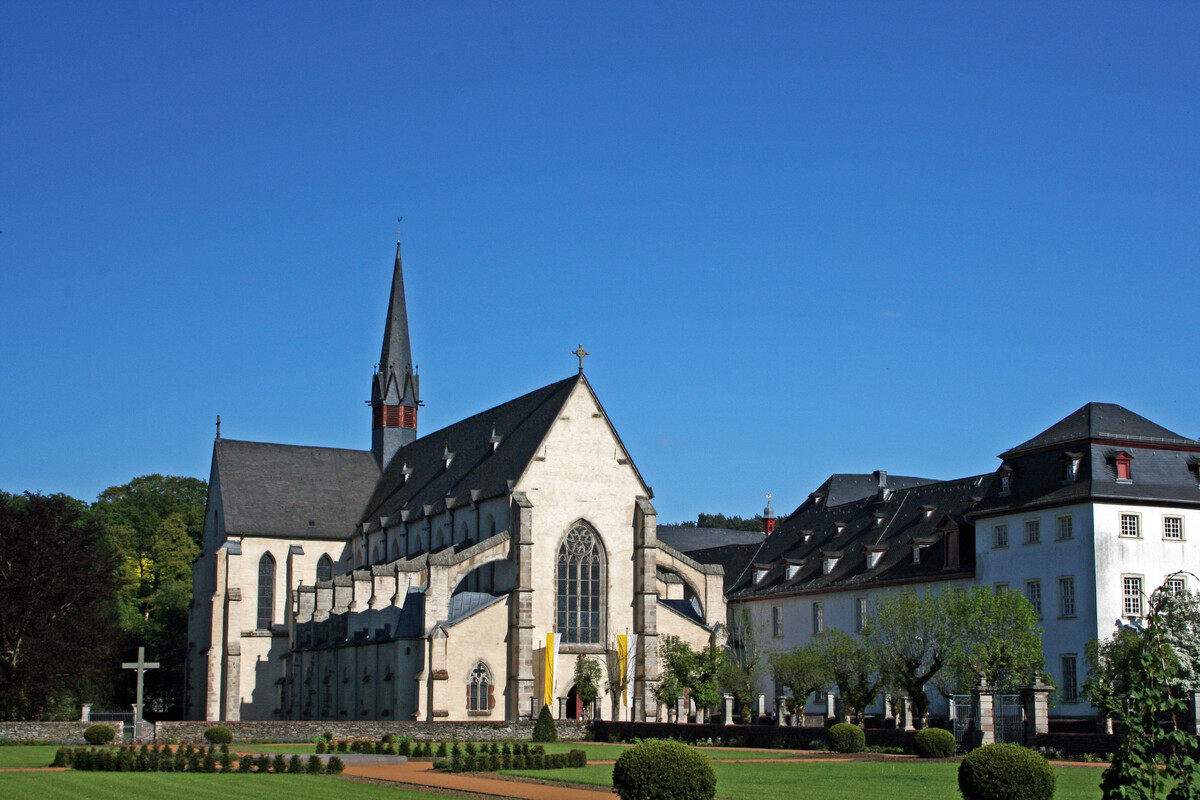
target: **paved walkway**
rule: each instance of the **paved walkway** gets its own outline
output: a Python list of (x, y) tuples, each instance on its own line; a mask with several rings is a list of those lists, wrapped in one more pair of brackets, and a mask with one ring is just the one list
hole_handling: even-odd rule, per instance
[(348, 776), (484, 795), (522, 800), (613, 800), (615, 793), (603, 788), (591, 789), (549, 785), (475, 775), (434, 772), (430, 762), (410, 762), (406, 764), (388, 765), (347, 765), (344, 773)]

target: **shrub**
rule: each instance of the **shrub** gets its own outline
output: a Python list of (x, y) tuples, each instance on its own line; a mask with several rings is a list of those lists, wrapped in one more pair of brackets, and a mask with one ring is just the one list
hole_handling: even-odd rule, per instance
[(866, 742), (865, 734), (862, 728), (850, 723), (837, 723), (828, 729), (826, 737), (829, 748), (838, 753), (853, 753), (860, 752), (865, 748)]
[(915, 748), (918, 755), (923, 758), (947, 758), (954, 755), (956, 748), (956, 741), (954, 735), (949, 731), (939, 728), (926, 728), (919, 731), (915, 737)]
[(536, 742), (553, 742), (557, 741), (557, 731), (555, 722), (551, 712), (548, 706), (544, 705), (537, 719), (532, 736), (532, 740)]
[(1003, 743), (987, 745), (970, 752), (960, 764), (958, 772), (958, 785), (965, 800), (1051, 800), (1054, 794), (1055, 778), (1053, 770), (1043, 755), (1019, 745)]
[(386, 744), (390, 744), (394, 742), (394, 737), (392, 733), (387, 733), (382, 737), (382, 741)]
[(101, 724), (95, 724), (87, 728), (84, 733), (84, 737), (88, 744), (101, 746), (112, 742), (115, 738), (116, 734), (115, 730), (112, 726)]
[(273, 760), (273, 771), (277, 774), (282, 774), (287, 772), (287, 760), (283, 754), (276, 754)]
[(315, 748), (315, 752), (318, 754), (323, 754), (326, 750), (326, 746), (325, 741), (326, 740), (322, 739), (316, 743)]
[(348, 750), (348, 745), (345, 740), (341, 740), (337, 742), (337, 752), (342, 753), (346, 753)]
[(233, 739), (232, 733), (226, 726), (213, 726), (205, 730), (204, 736), (207, 741), (214, 744), (227, 744), (232, 743)]
[(251, 773), (255, 760), (253, 756), (249, 755), (243, 755), (239, 762), (238, 773)]
[(219, 759), (220, 767), (221, 767), (220, 771), (224, 773), (233, 772), (233, 758), (231, 754), (227, 752), (223, 752)]
[(337, 755), (330, 757), (326, 767), (326, 774), (337, 775), (342, 773), (345, 767), (344, 763)]
[(321, 760), (320, 757), (314, 754), (315, 755), (310, 755), (306, 767), (306, 773), (314, 775), (318, 775), (324, 773), (324, 765)]
[(618, 758), (613, 770), (613, 788), (622, 800), (711, 800), (715, 797), (716, 775), (706, 755), (690, 747), (676, 742), (646, 741), (629, 749)]
[(436, 753), (436, 757), (446, 757), (449, 755), (447, 742), (443, 741), (439, 743)]
[(256, 773), (266, 773), (270, 771), (271, 758), (267, 755), (263, 754), (258, 757), (256, 761)]
[(293, 774), (303, 774), (304, 768), (301, 760), (298, 754), (293, 754), (287, 763), (287, 772)]
[(569, 753), (569, 766), (577, 768), (587, 766), (587, 756), (586, 751), (579, 749), (572, 749)]
[(71, 765), (71, 750), (67, 748), (59, 748), (57, 751), (53, 761), (50, 766), (55, 767), (66, 767)]

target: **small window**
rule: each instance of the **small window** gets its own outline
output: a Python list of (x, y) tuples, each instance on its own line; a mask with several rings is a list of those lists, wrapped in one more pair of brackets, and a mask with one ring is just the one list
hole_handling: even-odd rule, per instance
[(1011, 474), (1002, 474), (1000, 478), (1000, 495), (1005, 496), (1011, 494)]
[(1183, 540), (1183, 518), (1180, 516), (1163, 516), (1163, 538), (1169, 540)]
[(468, 712), (485, 713), (491, 711), (491, 698), (492, 676), (489, 668), (480, 660), (474, 667), (469, 676), (468, 689)]
[(1120, 516), (1120, 536), (1128, 538), (1138, 538), (1141, 536), (1140, 529), (1140, 515), (1135, 513), (1122, 513)]
[(1063, 456), (1061, 460), (1061, 478), (1064, 483), (1074, 482), (1077, 478), (1081, 457), (1075, 454), (1068, 453)]
[(784, 635), (783, 630), (782, 608), (779, 606), (772, 606), (772, 635), (776, 638), (780, 638)]
[(868, 615), (868, 600), (864, 597), (855, 598), (855, 628), (856, 632), (862, 632), (866, 626)]
[(1001, 582), (994, 584), (993, 590), (995, 595), (999, 595), (1009, 590), (1009, 584), (1006, 582)]
[(1173, 577), (1166, 580), (1166, 588), (1169, 594), (1178, 596), (1185, 594), (1187, 590), (1185, 577)]
[(1073, 517), (1069, 515), (1057, 517), (1057, 531), (1056, 538), (1059, 540), (1068, 540), (1073, 538)]
[(1042, 618), (1041, 581), (1026, 581), (1026, 598), (1033, 607), (1035, 613), (1038, 618)]
[(1117, 481), (1132, 482), (1132, 474), (1131, 470), (1132, 458), (1128, 453), (1123, 452), (1116, 455), (1114, 459)]
[(1065, 703), (1075, 703), (1079, 701), (1077, 674), (1077, 659), (1075, 654), (1062, 655), (1061, 661), (1062, 669), (1062, 683), (1060, 693), (1061, 700)]
[(1025, 544), (1031, 544), (1040, 543), (1040, 520), (1027, 520), (1024, 522), (1025, 540)]
[(824, 625), (823, 602), (812, 602), (812, 630), (813, 634), (820, 634), (824, 632)]
[(1128, 617), (1140, 617), (1142, 613), (1142, 578), (1138, 576), (1123, 576), (1122, 580), (1123, 598), (1123, 614)]
[(1074, 617), (1076, 613), (1075, 602), (1075, 585), (1073, 576), (1066, 576), (1058, 578), (1059, 600), (1059, 617)]
[(316, 577), (317, 581), (329, 581), (332, 577), (332, 561), (328, 555), (322, 555), (318, 562), (316, 572)]
[(993, 540), (995, 548), (1002, 548), (1008, 546), (1008, 524), (999, 524), (994, 526), (993, 531)]

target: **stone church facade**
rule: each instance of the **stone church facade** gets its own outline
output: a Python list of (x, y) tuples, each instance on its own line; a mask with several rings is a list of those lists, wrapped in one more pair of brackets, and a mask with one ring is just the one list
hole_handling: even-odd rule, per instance
[[(189, 621), (187, 712), (192, 719), (448, 720), (529, 718), (549, 699), (555, 716), (576, 717), (583, 711), (572, 686), (575, 662), (586, 655), (599, 661), (608, 684), (629, 683), (622, 697), (610, 695), (599, 705), (602, 718), (655, 718), (659, 636), (673, 634), (697, 647), (709, 642), (725, 619), (722, 567), (698, 562), (659, 540), (652, 495), (582, 371), (426, 436), (418, 437), (419, 385), (412, 367), (399, 245), (379, 370), (372, 379), (372, 449), (363, 451), (219, 440), (215, 441), (203, 550), (194, 565), (194, 600)], [(618, 662), (619, 642), (636, 642), (627, 666)]]

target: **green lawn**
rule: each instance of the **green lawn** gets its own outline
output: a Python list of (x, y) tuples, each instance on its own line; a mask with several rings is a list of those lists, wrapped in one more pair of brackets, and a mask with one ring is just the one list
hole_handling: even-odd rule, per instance
[[(923, 800), (962, 800), (957, 788), (957, 764), (898, 760), (885, 762), (803, 762), (736, 764), (713, 764), (718, 777), (717, 797), (729, 800), (859, 800), (866, 795), (881, 797), (919, 797)], [(1056, 767), (1057, 785), (1056, 800), (1099, 800), (1101, 770), (1094, 768)], [(611, 786), (612, 766), (594, 765), (588, 767), (546, 771), (532, 770), (508, 771), (504, 774), (596, 785)]]
[[(557, 742), (544, 744), (546, 753), (556, 753), (567, 752), (573, 749), (581, 749), (585, 751), (589, 760), (615, 760), (632, 745), (584, 742)], [(796, 757), (796, 752), (783, 750), (757, 751), (718, 747), (698, 748), (712, 759), (721, 760), (768, 759), (787, 759)]]
[(0, 746), (0, 768), (31, 767), (46, 767), (50, 765), (59, 747), (55, 745), (12, 745), (8, 746)]
[(81, 772), (69, 771), (44, 773), (0, 773), (0, 800), (128, 800), (133, 797), (142, 800), (280, 800), (301, 797), (318, 797), (333, 800), (429, 800), (437, 796), (393, 787), (370, 785), (331, 777), (296, 775), (229, 775), (141, 773)]

